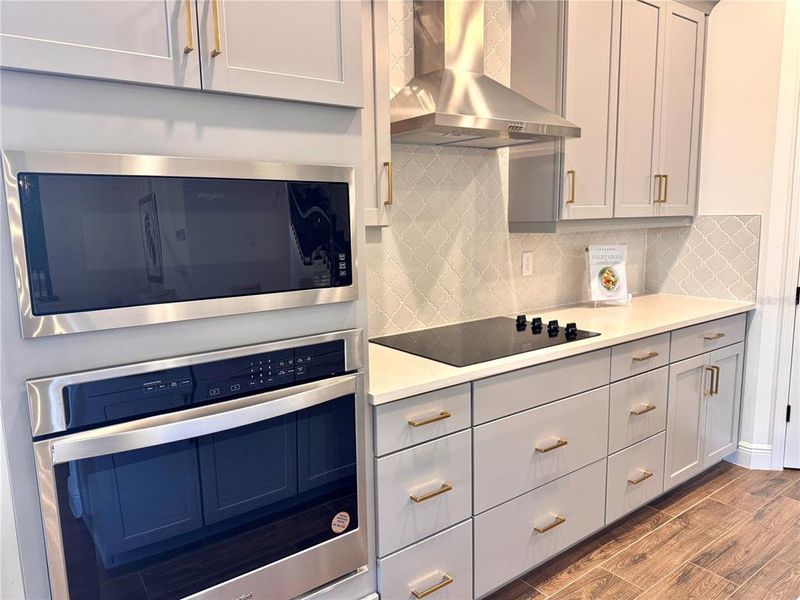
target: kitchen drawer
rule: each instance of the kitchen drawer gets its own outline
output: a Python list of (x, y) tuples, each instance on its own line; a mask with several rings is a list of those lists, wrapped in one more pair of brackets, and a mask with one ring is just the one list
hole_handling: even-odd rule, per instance
[(617, 381), (632, 376), (643, 373), (668, 364), (670, 351), (670, 333), (665, 333), (660, 335), (650, 337), (616, 346), (611, 349), (611, 381)]
[[(484, 595), (517, 576), (527, 571), (604, 526), (605, 505), (606, 460), (604, 459), (475, 517), (474, 555), (475, 597)], [(539, 533), (534, 528), (545, 530)]]
[(516, 496), (533, 489), (607, 456), (609, 387), (601, 388), (497, 420), (475, 428), (473, 433), (474, 455), (474, 513), (478, 514)]
[(471, 431), (467, 430), (429, 442), (400, 452), (376, 459), (376, 498), (378, 555), (383, 557), (424, 537), (442, 530), (471, 516), (472, 506)]
[(641, 506), (663, 492), (663, 471), (666, 434), (663, 432), (613, 455), (608, 458), (606, 517), (606, 523), (610, 523)]
[(375, 455), (380, 456), (468, 428), (471, 424), (471, 406), (470, 383), (447, 388), (389, 403), (375, 407)]
[(610, 398), (609, 435), (609, 454), (614, 453), (664, 430), (666, 426), (669, 368), (665, 367), (612, 384)]
[(595, 388), (609, 384), (610, 350), (606, 349), (579, 355), (473, 382), (473, 419), (475, 424), (479, 424)]
[(437, 585), (446, 584), (429, 597), (433, 600), (464, 600), (473, 598), (472, 589), (472, 519), (465, 522), (385, 558), (378, 560), (378, 590), (381, 598), (388, 600), (415, 600), (414, 592), (420, 595), (425, 591)]
[(675, 362), (725, 346), (737, 343), (744, 340), (746, 324), (746, 314), (741, 314), (704, 323), (672, 332), (671, 342), (670, 361)]

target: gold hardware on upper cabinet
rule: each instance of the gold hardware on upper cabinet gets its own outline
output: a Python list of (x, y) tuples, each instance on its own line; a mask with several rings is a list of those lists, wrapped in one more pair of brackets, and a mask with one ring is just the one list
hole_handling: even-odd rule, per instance
[(453, 486), (451, 484), (444, 482), (446, 483), (442, 483), (441, 487), (431, 492), (425, 494), (419, 495), (410, 495), (411, 500), (416, 503), (420, 503), (445, 493), (453, 490)]
[(641, 483), (646, 480), (653, 476), (652, 472), (643, 469), (639, 469), (642, 471), (642, 475), (640, 477), (633, 479), (628, 478), (628, 483), (634, 485)]
[(668, 174), (664, 174), (666, 175), (663, 175), (664, 181), (664, 195), (662, 200), (660, 201), (663, 203), (667, 203), (668, 199)]
[(444, 573), (440, 582), (425, 590), (418, 592), (412, 588), (411, 591), (412, 595), (418, 600), (420, 600), (433, 593), (440, 590), (454, 582), (454, 579), (448, 575), (449, 574)]
[(562, 439), (557, 439), (556, 443), (550, 446), (546, 447), (540, 447), (538, 446), (535, 448), (536, 452), (542, 453), (546, 453), (556, 449), (567, 445), (569, 441)]
[(185, 54), (189, 54), (194, 50), (193, 39), (194, 39), (193, 30), (192, 18), (193, 4), (192, 0), (185, 0), (186, 16), (186, 31), (187, 43), (183, 50)]
[(629, 414), (636, 416), (642, 415), (654, 410), (657, 408), (655, 404), (647, 403), (642, 408), (638, 409), (631, 409)]
[(659, 356), (659, 352), (652, 351), (647, 354), (642, 356), (635, 356), (633, 357), (633, 361), (637, 362), (641, 362), (646, 361)]
[(221, 43), (221, 29), (219, 9), (219, 0), (210, 0), (214, 21), (214, 48), (211, 53), (212, 58), (222, 54)]
[(409, 420), (408, 422), (409, 426), (414, 427), (418, 427), (437, 422), (451, 417), (452, 416), (450, 412), (443, 410), (437, 415), (426, 419), (416, 420)]
[(663, 202), (662, 198), (663, 186), (663, 178), (664, 176), (660, 174), (657, 174), (654, 176), (658, 183), (657, 196), (654, 202), (659, 203)]
[(710, 373), (711, 377), (709, 383), (709, 388), (705, 395), (709, 396), (714, 396), (718, 394), (718, 385), (720, 368), (717, 366), (707, 366), (706, 371)]
[(575, 204), (576, 188), (576, 170), (572, 169), (566, 172), (567, 176), (571, 176), (571, 181), (570, 194), (569, 199), (564, 204)]
[(721, 332), (716, 332), (716, 333), (704, 336), (703, 339), (708, 341), (712, 341), (725, 337), (725, 333)]
[(566, 522), (566, 518), (559, 515), (555, 515), (554, 521), (550, 524), (544, 527), (534, 527), (534, 532), (541, 534), (546, 532)]
[(393, 180), (392, 161), (387, 161), (382, 164), (387, 170), (387, 198), (383, 203), (388, 206), (393, 204)]

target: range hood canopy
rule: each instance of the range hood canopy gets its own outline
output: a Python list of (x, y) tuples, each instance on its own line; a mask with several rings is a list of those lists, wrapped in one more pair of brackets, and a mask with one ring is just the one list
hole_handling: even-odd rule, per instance
[(396, 143), (449, 145), (488, 148), (492, 148), (581, 136), (579, 127), (484, 74), (484, 0), (413, 0), (415, 77), (395, 95), (390, 104), (392, 142)]

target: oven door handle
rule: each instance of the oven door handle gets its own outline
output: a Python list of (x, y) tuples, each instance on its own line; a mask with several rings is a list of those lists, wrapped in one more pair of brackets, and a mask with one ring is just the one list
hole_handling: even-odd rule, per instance
[(266, 392), (224, 402), (146, 418), (69, 435), (37, 443), (49, 445), (53, 465), (78, 460), (151, 447), (233, 429), (277, 417), (320, 404), (346, 395), (355, 394), (360, 387), (361, 374), (351, 374), (294, 386), (290, 388)]

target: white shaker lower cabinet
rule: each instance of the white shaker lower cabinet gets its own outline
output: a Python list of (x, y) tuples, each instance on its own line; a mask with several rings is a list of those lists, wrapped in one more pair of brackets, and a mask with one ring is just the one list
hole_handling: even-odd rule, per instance
[(474, 558), (475, 597), (480, 597), (503, 585), (511, 579), (525, 572), (600, 528), (604, 525), (605, 507), (606, 460), (601, 460), (475, 517)]
[(744, 343), (739, 343), (716, 351), (709, 355), (709, 367), (715, 371), (714, 388), (713, 394), (705, 398), (706, 407), (705, 414), (705, 435), (703, 449), (703, 468), (710, 467), (735, 451), (737, 447), (744, 351)]
[(164, 0), (160, 1), (120, 0), (109, 2), (87, 1), (50, 1), (4, 0), (0, 5), (0, 61), (1, 67), (196, 89), (201, 88), (194, 0)]
[(663, 491), (663, 474), (665, 439), (665, 433), (663, 432), (648, 439), (608, 457), (608, 464), (606, 514), (606, 523), (610, 523), (650, 501)]

